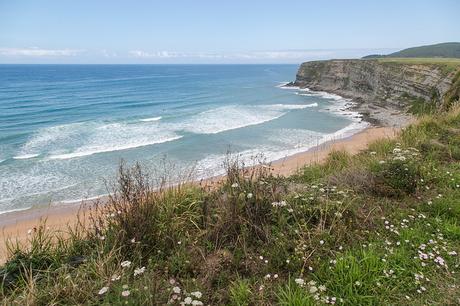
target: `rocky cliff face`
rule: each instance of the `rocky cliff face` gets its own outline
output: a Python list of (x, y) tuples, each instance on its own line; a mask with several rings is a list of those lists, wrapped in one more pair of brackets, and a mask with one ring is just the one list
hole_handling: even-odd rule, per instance
[[(361, 111), (376, 120), (387, 125), (398, 125), (408, 119), (403, 116), (411, 98), (428, 101), (441, 101), (443, 96), (450, 90), (456, 72), (448, 69), (442, 65), (425, 63), (421, 64), (413, 63), (387, 62), (381, 62), (377, 60), (330, 60), (328, 61), (315, 61), (303, 63), (300, 67), (293, 85), (313, 90), (331, 92), (360, 102)], [(402, 116), (398, 122), (385, 122), (389, 115), (394, 117), (398, 114)]]
[(379, 62), (375, 60), (331, 60), (329, 61), (316, 61), (303, 63), (298, 70), (295, 83), (296, 86), (307, 87), (313, 90), (319, 90), (328, 91), (359, 100), (377, 103), (392, 104), (396, 106), (402, 106), (404, 99), (400, 98), (408, 95), (429, 101), (443, 96), (451, 87), (454, 74), (445, 72), (439, 65), (423, 64), (404, 64), (392, 62)]

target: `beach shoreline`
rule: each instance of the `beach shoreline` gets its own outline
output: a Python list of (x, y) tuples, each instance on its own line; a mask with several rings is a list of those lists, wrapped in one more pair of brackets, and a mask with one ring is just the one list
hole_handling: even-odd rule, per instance
[[(78, 215), (85, 212), (97, 201), (103, 201), (103, 195), (101, 198), (88, 200), (84, 200), (73, 203), (48, 205), (43, 207), (38, 207), (25, 210), (5, 213), (0, 215), (0, 263), (5, 260), (7, 253), (5, 242), (8, 239), (22, 243), (26, 241), (30, 231), (35, 229), (46, 220), (46, 226), (52, 230), (63, 231), (67, 230), (69, 226), (75, 225), (78, 221)], [(302, 152), (271, 162), (272, 173), (276, 175), (288, 176), (296, 173), (301, 167), (323, 162), (332, 151), (337, 150), (344, 150), (350, 154), (356, 154), (367, 148), (370, 143), (378, 139), (387, 138), (393, 138), (398, 134), (399, 128), (370, 126), (350, 136), (343, 138), (331, 140)], [(211, 185), (219, 183), (224, 175), (196, 181), (190, 183), (198, 183), (202, 185)]]

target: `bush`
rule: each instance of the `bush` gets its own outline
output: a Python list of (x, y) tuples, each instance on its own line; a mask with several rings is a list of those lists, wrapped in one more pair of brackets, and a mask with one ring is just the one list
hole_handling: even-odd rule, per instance
[(402, 160), (391, 160), (384, 163), (375, 164), (372, 170), (375, 176), (374, 181), (374, 191), (379, 195), (390, 197), (400, 197), (404, 195), (409, 195), (415, 193), (418, 183), (420, 180), (420, 171), (415, 163)]
[(374, 177), (374, 185), (373, 190), (375, 194), (390, 197), (401, 197), (405, 195), (410, 195), (416, 192), (418, 185), (422, 178), (420, 161), (420, 154), (418, 149), (411, 147), (407, 148), (401, 148), (401, 144), (397, 143), (395, 148), (392, 150), (390, 155), (385, 160), (375, 161), (370, 165), (370, 170)]

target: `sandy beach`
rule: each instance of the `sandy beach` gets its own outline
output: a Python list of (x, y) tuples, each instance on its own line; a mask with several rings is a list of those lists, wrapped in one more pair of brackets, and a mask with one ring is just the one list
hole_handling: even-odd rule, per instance
[[(5, 261), (7, 255), (7, 251), (5, 241), (9, 239), (23, 243), (27, 240), (29, 230), (33, 230), (42, 222), (46, 219), (46, 224), (51, 230), (64, 231), (70, 226), (75, 225), (79, 211), (83, 211), (91, 206), (92, 201), (89, 201), (63, 205), (54, 205), (21, 211), (6, 213), (0, 215), (0, 225), (1, 229), (0, 238), (0, 263)], [(323, 162), (331, 151), (338, 150), (344, 150), (352, 154), (356, 154), (365, 149), (372, 142), (378, 139), (395, 137), (399, 129), (388, 127), (370, 127), (362, 131), (347, 138), (330, 141), (313, 148), (305, 152), (299, 153), (279, 160), (272, 163), (273, 172), (278, 175), (287, 176), (294, 173), (303, 166)], [(215, 183), (221, 179), (211, 178), (208, 182)]]

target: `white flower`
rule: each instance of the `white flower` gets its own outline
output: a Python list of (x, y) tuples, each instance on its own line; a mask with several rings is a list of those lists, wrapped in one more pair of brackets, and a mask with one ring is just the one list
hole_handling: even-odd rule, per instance
[(296, 278), (298, 279), (295, 279), (295, 283), (301, 286), (302, 286), (306, 283), (305, 282), (303, 279), (299, 278)]
[(128, 297), (130, 295), (130, 291), (129, 290), (126, 290), (122, 291), (121, 295), (124, 297)]
[(177, 294), (180, 294), (181, 293), (181, 289), (178, 287), (176, 286), (172, 288), (173, 292)]
[(146, 269), (145, 267), (140, 267), (142, 268), (138, 268), (134, 270), (134, 276), (140, 275), (144, 273)]
[(192, 303), (192, 305), (203, 305), (203, 303), (201, 301), (197, 300), (193, 300)]
[(271, 274), (268, 274), (263, 277), (266, 279), (270, 279), (271, 278)]
[(103, 287), (99, 290), (98, 295), (102, 295), (106, 293), (108, 291), (109, 287)]
[(135, 237), (134, 239), (133, 237), (131, 240), (131, 243), (135, 243), (136, 241)]
[(190, 297), (186, 297), (184, 300), (184, 304), (189, 305), (192, 303), (192, 298)]
[(320, 240), (320, 244), (323, 245), (324, 244), (324, 240)]
[(250, 199), (254, 196), (253, 195), (252, 193), (248, 193), (247, 196), (248, 199)]
[(121, 264), (122, 267), (125, 268), (129, 268), (131, 266), (131, 262), (129, 261), (123, 261)]
[(196, 292), (191, 292), (191, 295), (199, 299), (202, 297), (202, 293), (199, 291), (194, 291)]
[(234, 183), (230, 186), (233, 188), (235, 188), (239, 187), (239, 184), (238, 183)]
[(276, 280), (278, 278), (278, 274), (274, 274), (274, 276), (273, 276)]
[(317, 292), (318, 290), (319, 289), (315, 286), (311, 286), (309, 290), (310, 293), (313, 294)]
[(117, 274), (114, 274), (111, 279), (112, 281), (116, 281), (120, 279), (122, 277), (117, 275)]

